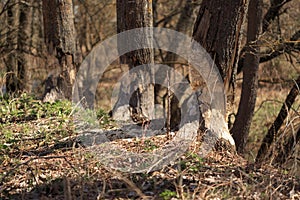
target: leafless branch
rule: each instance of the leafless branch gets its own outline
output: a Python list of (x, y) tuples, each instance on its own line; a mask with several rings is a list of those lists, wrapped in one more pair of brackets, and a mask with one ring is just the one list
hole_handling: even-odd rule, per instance
[(296, 98), (299, 94), (300, 90), (299, 91), (300, 79), (300, 75), (295, 82), (288, 95), (286, 98), (285, 102), (282, 106), (280, 111), (277, 117), (272, 125), (268, 131), (267, 135), (264, 138), (261, 145), (257, 155), (256, 160), (257, 163), (261, 163), (263, 161), (264, 157), (268, 151), (273, 141), (284, 121), (288, 115), (288, 113), (292, 106)]
[[(278, 45), (274, 48), (266, 52), (261, 52), (260, 54), (265, 56), (261, 56), (260, 59), (260, 63), (263, 63), (271, 60), (285, 53), (289, 53), (297, 51), (300, 51), (300, 44), (299, 40), (300, 36), (300, 30), (298, 30), (298, 31), (294, 33), (290, 39), (290, 40), (284, 42)], [(239, 58), (238, 67), (237, 73), (240, 73), (242, 70), (244, 63), (244, 57)], [(242, 50), (242, 52), (245, 52), (246, 50), (245, 46)]]
[(266, 32), (269, 26), (274, 19), (280, 14), (279, 12), (282, 7), (287, 3), (291, 1), (292, 0), (273, 0), (275, 1), (271, 1), (271, 5), (264, 17), (263, 20), (263, 29), (262, 27), (263, 32)]

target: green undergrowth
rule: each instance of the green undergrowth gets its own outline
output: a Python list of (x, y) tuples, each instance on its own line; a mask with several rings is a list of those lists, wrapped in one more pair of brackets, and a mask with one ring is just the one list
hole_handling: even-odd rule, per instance
[[(23, 152), (41, 149), (43, 147), (50, 146), (67, 137), (76, 135), (73, 119), (74, 108), (71, 102), (66, 100), (56, 101), (52, 103), (47, 102), (43, 102), (31, 95), (25, 93), (17, 97), (0, 97), (0, 162), (4, 161), (8, 154), (18, 154), (18, 152)], [(110, 119), (107, 113), (100, 109), (99, 108), (96, 112), (100, 127), (106, 126), (110, 123)]]
[(37, 120), (42, 118), (46, 118), (57, 117), (64, 119), (69, 118), (72, 108), (71, 102), (63, 100), (64, 101), (57, 101), (53, 103), (46, 102), (44, 103), (40, 100), (37, 99), (33, 96), (23, 93), (19, 98), (0, 97), (1, 102), (0, 103), (0, 117), (2, 123), (13, 123), (33, 120)]

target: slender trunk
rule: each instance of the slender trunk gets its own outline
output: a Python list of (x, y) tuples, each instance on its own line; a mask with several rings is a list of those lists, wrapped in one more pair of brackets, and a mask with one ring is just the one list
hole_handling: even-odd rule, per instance
[[(29, 62), (30, 64), (29, 56), (31, 49), (30, 51), (31, 46), (30, 46), (32, 38), (31, 37), (30, 23), (32, 18), (32, 9), (33, 7), (21, 1), (19, 3), (19, 20), (18, 35), (17, 39), (18, 51), (18, 59), (17, 63), (18, 75), (18, 79), (20, 84), (19, 86), (19, 90), (25, 90), (26, 88), (30, 88), (30, 85), (26, 85), (27, 82), (28, 84), (28, 80), (27, 73), (28, 69), (29, 71)], [(29, 1), (28, 1), (27, 3), (33, 3)]]
[(247, 51), (245, 57), (244, 69), (243, 74), (243, 80), (241, 97), (235, 122), (234, 123), (231, 132), (236, 143), (237, 150), (239, 153), (243, 153), (246, 145), (250, 127), (252, 120), (255, 107), (257, 92), (258, 80), (259, 54), (259, 48), (257, 42), (259, 35), (261, 31), (262, 13), (262, 4), (261, 0), (250, 0), (249, 6), (248, 19), (248, 23), (247, 42), (248, 46)]

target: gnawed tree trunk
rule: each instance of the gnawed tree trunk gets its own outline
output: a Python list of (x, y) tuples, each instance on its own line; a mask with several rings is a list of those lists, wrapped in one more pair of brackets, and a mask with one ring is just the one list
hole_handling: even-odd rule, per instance
[[(234, 79), (236, 71), (237, 62), (239, 55), (241, 35), (241, 29), (245, 18), (245, 14), (247, 6), (247, 2), (240, 0), (235, 1), (219, 0), (213, 1), (207, 0), (203, 0), (201, 4), (197, 19), (194, 26), (193, 38), (202, 45), (211, 56), (219, 70), (219, 71), (224, 82), (227, 93), (227, 97), (230, 97), (229, 102), (232, 103), (234, 91)], [(233, 140), (226, 125), (225, 116), (222, 116), (218, 125), (221, 132), (216, 134), (221, 138), (224, 138), (225, 140), (232, 141), (231, 144), (234, 144)], [(210, 123), (206, 120), (205, 124)]]
[(43, 9), (44, 31), (45, 42), (48, 48), (48, 52), (53, 55), (58, 59), (60, 71), (59, 77), (54, 77), (54, 80), (49, 79), (49, 87), (46, 86), (45, 97), (46, 100), (51, 99), (50, 95), (54, 94), (54, 100), (58, 98), (63, 98), (71, 99), (72, 95), (72, 87), (75, 80), (77, 60), (78, 58), (76, 43), (76, 36), (74, 24), (73, 5), (72, 0), (62, 0), (58, 1), (50, 0), (43, 0)]
[[(146, 85), (139, 84), (137, 91), (129, 91), (125, 88), (121, 86), (119, 97), (113, 111), (113, 115), (115, 119), (123, 120), (125, 121), (131, 118), (135, 121), (142, 121), (152, 119), (154, 118), (153, 114), (154, 110), (154, 84)], [(146, 0), (135, 0), (131, 1), (123, 0), (117, 0), (117, 29), (118, 33), (135, 28), (148, 27), (153, 27), (152, 1)], [(147, 48), (133, 51), (126, 54), (120, 58), (121, 62), (129, 65), (130, 70), (137, 66), (144, 65), (142, 74), (139, 75), (142, 77), (136, 77), (136, 79), (147, 81), (153, 83), (153, 73), (149, 64), (154, 63), (154, 58), (153, 49)], [(129, 47), (131, 42), (141, 42), (151, 47), (153, 39), (153, 32), (145, 30), (142, 34), (137, 36), (135, 41), (127, 40), (118, 41), (119, 48)], [(123, 102), (122, 99), (127, 92), (133, 93), (131, 96), (130, 102)], [(132, 89), (135, 85), (134, 83), (128, 84)], [(129, 112), (128, 104), (129, 103), (130, 107), (130, 112)], [(129, 82), (134, 80), (125, 80)]]
[(278, 132), (283, 123), (288, 115), (288, 113), (297, 96), (298, 96), (300, 92), (299, 88), (300, 82), (300, 75), (295, 82), (288, 95), (286, 98), (285, 102), (282, 106), (280, 111), (277, 117), (265, 136), (259, 149), (258, 153), (256, 157), (256, 161), (257, 163), (261, 163), (264, 159), (266, 154), (269, 150), (272, 143), (273, 143), (274, 139), (278, 137)]
[(219, 70), (224, 82), (228, 99), (231, 103), (233, 99), (234, 80), (236, 72), (237, 62), (239, 56), (241, 33), (241, 28), (244, 21), (247, 5), (246, 1), (242, 0), (233, 1), (221, 0), (212, 1), (208, 0), (203, 0), (201, 4), (197, 19), (194, 26), (193, 38), (202, 45), (211, 56)]
[(243, 78), (241, 98), (239, 105), (238, 110), (235, 121), (231, 130), (231, 132), (236, 143), (236, 148), (239, 153), (243, 153), (246, 145), (252, 119), (255, 107), (257, 93), (258, 79), (259, 57), (259, 47), (257, 42), (259, 35), (261, 31), (262, 13), (262, 4), (261, 0), (250, 0), (249, 7), (248, 17), (247, 40), (247, 48), (246, 52), (244, 65), (243, 70)]

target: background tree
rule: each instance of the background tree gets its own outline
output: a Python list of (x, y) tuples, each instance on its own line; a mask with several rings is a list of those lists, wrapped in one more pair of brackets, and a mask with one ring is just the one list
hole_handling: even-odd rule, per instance
[[(152, 1), (146, 0), (136, 0), (132, 1), (122, 0), (117, 0), (117, 32), (120, 33), (124, 31), (136, 28), (147, 27), (153, 27), (153, 20)], [(135, 115), (136, 121), (153, 119), (152, 115), (154, 110), (154, 84), (151, 84), (145, 87), (139, 84), (139, 89), (133, 93), (129, 103), (131, 108), (131, 116)], [(136, 66), (145, 65), (142, 76), (143, 76), (143, 80), (147, 80), (152, 82), (150, 78), (153, 78), (153, 73), (149, 64), (154, 63), (154, 56), (153, 49), (140, 49), (128, 53), (121, 57), (121, 62), (129, 65), (129, 70)], [(121, 106), (129, 102), (122, 102), (122, 93), (126, 93), (129, 91), (120, 91), (120, 97), (117, 102), (114, 108), (114, 116), (120, 119), (126, 119), (124, 112), (127, 112), (125, 107), (125, 110), (120, 110)], [(142, 34), (135, 37), (141, 37), (135, 41), (142, 41), (152, 47), (152, 40), (148, 38), (153, 38), (153, 32), (145, 30)], [(117, 45), (121, 48), (125, 48), (123, 47), (130, 46), (133, 41), (127, 40), (119, 40)]]
[(92, 49), (96, 45), (100, 42), (108, 37), (113, 35), (116, 31), (116, 0), (104, 0), (100, 1), (96, 0), (74, 0), (73, 2), (76, 12), (74, 13), (75, 17), (75, 25), (79, 47), (84, 58)]
[(31, 1), (24, 2), (19, 0), (13, 0), (7, 2), (6, 6), (7, 18), (7, 34), (6, 38), (8, 53), (6, 61), (6, 86), (7, 92), (11, 94), (25, 90), (26, 77), (26, 73), (28, 69), (28, 58), (30, 42), (30, 24), (32, 16), (32, 6)]
[[(166, 88), (161, 86), (157, 84), (155, 87), (155, 104), (162, 104), (165, 109), (165, 115), (164, 117), (167, 123), (167, 129), (176, 129), (180, 123), (181, 117), (179, 101), (171, 91)], [(197, 7), (191, 0), (187, 0), (182, 8), (180, 13), (175, 25), (174, 24), (174, 29), (179, 32), (191, 37), (192, 31), (192, 27), (194, 22), (195, 16), (194, 12)], [(181, 67), (178, 61), (179, 56), (177, 54), (170, 52), (166, 52), (165, 54), (159, 49), (159, 57), (161, 58), (161, 62), (175, 69), (177, 66), (177, 69)], [(175, 21), (172, 17), (174, 17), (173, 15), (177, 14), (178, 10), (174, 10), (171, 14), (164, 18), (159, 21), (162, 22), (165, 20), (165, 26), (169, 23)], [(156, 76), (171, 77), (175, 80), (175, 74), (170, 72), (167, 74), (163, 74), (160, 70)], [(176, 49), (179, 48), (178, 43), (170, 41), (172, 45), (172, 49)], [(189, 73), (188, 77), (190, 81), (193, 73)], [(175, 87), (180, 85), (174, 85), (170, 87)], [(183, 76), (187, 76), (186, 72)], [(176, 5), (179, 7), (181, 5)], [(188, 67), (184, 66), (184, 68)]]
[(6, 73), (7, 71), (6, 80), (6, 84), (7, 92), (9, 93), (13, 93), (19, 90), (20, 88), (20, 80), (18, 76), (23, 72), (18, 71), (17, 64), (17, 52), (16, 54), (17, 46), (17, 34), (16, 28), (18, 21), (18, 17), (17, 13), (18, 9), (16, 7), (16, 1), (9, 1), (7, 4), (7, 34), (6, 38), (7, 46), (10, 52), (7, 57), (6, 64)]
[(44, 30), (45, 42), (48, 48), (49, 55), (54, 55), (58, 60), (59, 65), (57, 66), (61, 71), (58, 77), (48, 81), (48, 83), (45, 96), (52, 91), (57, 89), (57, 92), (62, 95), (67, 99), (71, 99), (72, 93), (72, 87), (75, 80), (76, 72), (76, 67), (78, 64), (78, 57), (76, 43), (76, 36), (74, 24), (73, 4), (71, 0), (54, 1), (50, 0), (43, 0), (43, 8)]

